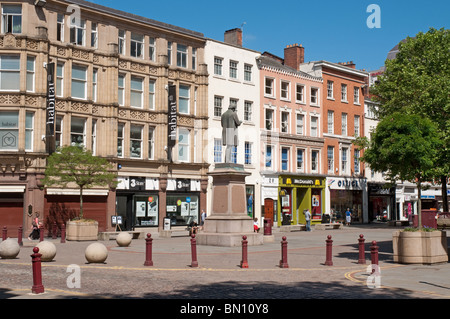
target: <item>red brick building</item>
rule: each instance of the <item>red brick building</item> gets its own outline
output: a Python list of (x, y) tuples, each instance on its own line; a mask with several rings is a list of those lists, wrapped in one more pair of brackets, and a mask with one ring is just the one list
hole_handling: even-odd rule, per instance
[(367, 211), (366, 206), (365, 194), (364, 166), (359, 159), (363, 155), (352, 145), (355, 138), (364, 134), (364, 92), (367, 88), (367, 82), (368, 72), (356, 70), (354, 62), (342, 63), (333, 63), (325, 61), (317, 61), (302, 64), (300, 70), (323, 78), (322, 98), (323, 102), (323, 130), (325, 159), (323, 163), (323, 172), (327, 175), (328, 195), (327, 201), (328, 208), (343, 214), (348, 207), (356, 220), (362, 222)]

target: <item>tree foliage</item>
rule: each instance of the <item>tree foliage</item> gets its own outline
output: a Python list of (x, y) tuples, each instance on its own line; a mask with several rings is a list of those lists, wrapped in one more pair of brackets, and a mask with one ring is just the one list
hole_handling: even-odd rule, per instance
[(89, 151), (77, 146), (67, 146), (59, 149), (48, 158), (47, 167), (45, 171), (45, 177), (43, 180), (44, 186), (53, 186), (66, 187), (72, 185), (76, 185), (80, 191), (80, 211), (79, 218), (83, 219), (83, 190), (95, 187), (115, 187), (117, 174), (113, 172), (113, 166), (107, 159), (95, 156)]
[(434, 170), (433, 179), (441, 181), (445, 210), (447, 199), (446, 185), (450, 170), (450, 30), (443, 28), (439, 30), (431, 28), (427, 33), (420, 32), (413, 38), (408, 37), (405, 41), (399, 43), (399, 51), (395, 59), (386, 61), (385, 65), (386, 69), (383, 75), (379, 77), (378, 82), (370, 89), (375, 101), (380, 104), (377, 112), (380, 119), (391, 116), (395, 111), (404, 114), (414, 114), (427, 117), (437, 126), (438, 134), (443, 141)]
[(439, 158), (438, 155), (443, 143), (439, 135), (437, 127), (429, 118), (413, 114), (411, 115), (397, 112), (381, 120), (372, 135), (370, 141), (366, 138), (359, 138), (356, 143), (360, 149), (364, 149), (364, 154), (361, 160), (369, 164), (372, 170), (383, 172), (387, 174), (392, 182), (397, 181), (409, 181), (415, 183), (419, 190), (419, 227), (421, 227), (421, 212), (420, 198), (422, 183), (427, 180), (434, 174), (434, 170)]

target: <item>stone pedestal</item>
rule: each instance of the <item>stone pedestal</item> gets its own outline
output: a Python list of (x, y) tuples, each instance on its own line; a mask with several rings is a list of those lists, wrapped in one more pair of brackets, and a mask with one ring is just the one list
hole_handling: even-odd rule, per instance
[(246, 202), (245, 179), (251, 173), (245, 172), (242, 165), (228, 164), (216, 164), (215, 170), (207, 174), (213, 177), (212, 196), (212, 209), (211, 214), (206, 218), (202, 233), (201, 232), (196, 235), (198, 245), (223, 246), (240, 246), (242, 243), (242, 236), (247, 236), (248, 245), (259, 245), (263, 244), (263, 234), (253, 232), (253, 219), (246, 214)]

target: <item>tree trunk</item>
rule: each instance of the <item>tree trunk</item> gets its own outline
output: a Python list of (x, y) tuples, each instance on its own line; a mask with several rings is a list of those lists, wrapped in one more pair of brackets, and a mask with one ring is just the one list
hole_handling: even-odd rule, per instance
[(80, 187), (80, 213), (79, 215), (80, 219), (83, 219), (83, 189), (84, 188)]
[(420, 178), (417, 182), (418, 194), (418, 228), (421, 229), (422, 227), (422, 223), (421, 206), (421, 183)]
[(449, 212), (448, 200), (447, 189), (447, 177), (445, 176), (441, 176), (441, 180), (442, 190), (441, 188), (442, 193), (443, 211), (444, 212)]

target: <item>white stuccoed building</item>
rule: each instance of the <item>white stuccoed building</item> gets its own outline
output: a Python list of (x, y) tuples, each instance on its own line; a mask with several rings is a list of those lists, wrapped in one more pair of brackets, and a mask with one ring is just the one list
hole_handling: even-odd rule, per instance
[[(226, 146), (223, 146), (222, 139), (221, 115), (227, 110), (231, 104), (235, 105), (241, 125), (238, 129), (239, 144), (232, 154), (232, 161), (237, 164), (242, 164), (247, 172), (252, 174), (246, 178), (246, 190), (247, 212), (250, 217), (257, 217), (261, 222), (261, 206), (260, 191), (261, 183), (259, 171), (260, 152), (259, 147), (259, 126), (260, 116), (258, 111), (260, 102), (259, 71), (255, 60), (261, 53), (242, 47), (242, 29), (233, 29), (225, 32), (224, 42), (208, 39), (205, 48), (205, 60), (208, 66), (209, 81), (208, 96), (208, 135), (207, 152), (202, 152), (207, 158), (207, 162), (211, 164), (209, 170), (213, 171), (216, 163), (223, 163), (224, 159)], [(211, 192), (212, 178), (210, 178), (207, 194), (207, 214), (211, 214)]]

